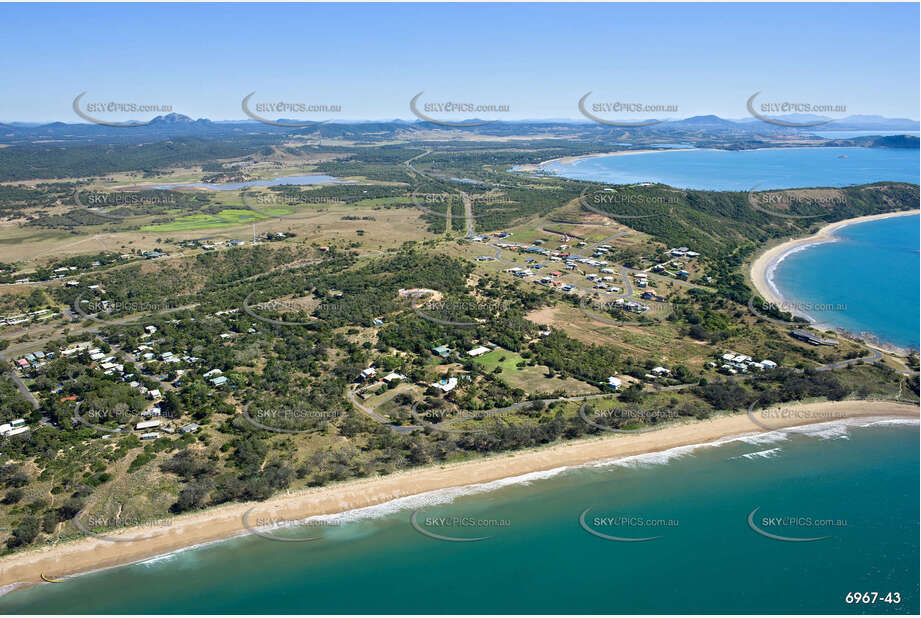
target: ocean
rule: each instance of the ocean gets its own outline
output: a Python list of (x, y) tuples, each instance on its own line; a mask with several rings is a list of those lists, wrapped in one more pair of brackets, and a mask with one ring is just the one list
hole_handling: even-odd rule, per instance
[(919, 184), (919, 150), (905, 149), (854, 148), (776, 148), (736, 151), (701, 149), (585, 158), (569, 163), (554, 162), (543, 166), (544, 170), (569, 178), (616, 184), (656, 182), (676, 187), (704, 190), (724, 190), (747, 191), (756, 186), (761, 190), (821, 186), (840, 187), (879, 181), (899, 181)]
[(921, 263), (918, 214), (868, 221), (846, 226), (835, 232), (836, 241), (803, 246), (783, 257), (769, 274), (769, 281), (790, 306), (818, 321), (859, 333), (867, 331), (877, 336), (881, 341), (906, 348), (919, 349), (918, 309), (921, 304), (918, 275)]
[[(8, 594), (0, 599), (0, 613), (809, 613), (917, 614), (919, 610), (919, 431), (917, 421), (863, 420), (818, 425), (538, 474), (480, 487), (432, 493), (349, 514), (303, 533), (319, 540), (299, 544), (249, 536)], [(852, 603), (854, 593), (876, 593), (874, 603)], [(460, 538), (490, 537), (474, 542), (443, 541), (430, 534)], [(647, 541), (609, 540), (594, 533), (627, 539), (658, 537)], [(409, 522), (414, 511), (420, 532)], [(291, 530), (271, 532), (291, 537)]]

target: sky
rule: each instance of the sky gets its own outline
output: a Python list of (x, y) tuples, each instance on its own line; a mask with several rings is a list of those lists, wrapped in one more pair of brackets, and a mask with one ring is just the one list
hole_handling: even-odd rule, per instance
[[(712, 113), (727, 118), (747, 118), (746, 99), (760, 90), (758, 102), (810, 102), (846, 106), (847, 113), (919, 118), (919, 4), (681, 4), (0, 4), (0, 122), (84, 122), (71, 109), (75, 96), (87, 91), (83, 101), (168, 105), (177, 113), (216, 120), (245, 119), (240, 100), (255, 91), (251, 104), (277, 101), (341, 106), (341, 111), (317, 114), (259, 114), (265, 117), (344, 120), (414, 118), (408, 103), (420, 91), (419, 110), (427, 103), (450, 102), (507, 106), (509, 111), (453, 115), (494, 119), (579, 118), (578, 99), (592, 91), (588, 105), (602, 101), (677, 106), (676, 112), (655, 117), (685, 117)], [(157, 114), (128, 114), (143, 121)]]

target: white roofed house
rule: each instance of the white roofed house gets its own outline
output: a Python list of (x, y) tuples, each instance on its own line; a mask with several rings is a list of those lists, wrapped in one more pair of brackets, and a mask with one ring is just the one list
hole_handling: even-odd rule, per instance
[(452, 377), (447, 380), (443, 379), (431, 384), (431, 386), (437, 388), (446, 393), (451, 391), (457, 386), (458, 380), (456, 377)]
[(470, 357), (477, 357), (489, 352), (489, 348), (481, 346), (472, 349), (467, 352)]
[(670, 370), (666, 368), (661, 366), (657, 366), (652, 369), (652, 373), (658, 376), (666, 376), (671, 374)]
[(766, 368), (767, 369), (774, 369), (778, 367), (777, 363), (773, 361), (768, 359), (763, 359), (760, 364)]
[(381, 379), (388, 383), (394, 380), (405, 380), (406, 376), (400, 373), (396, 372), (392, 372)]
[(619, 390), (622, 385), (622, 381), (618, 378), (610, 375), (607, 379), (607, 386), (615, 390)]

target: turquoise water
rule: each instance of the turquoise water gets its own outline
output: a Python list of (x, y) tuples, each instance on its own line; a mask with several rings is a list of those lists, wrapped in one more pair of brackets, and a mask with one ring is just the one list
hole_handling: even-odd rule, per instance
[(918, 274), (921, 267), (919, 260), (919, 216), (913, 215), (865, 222), (844, 227), (835, 232), (838, 241), (811, 245), (789, 254), (776, 265), (770, 279), (784, 299), (814, 319), (858, 333), (868, 331), (885, 341), (902, 347), (919, 348), (918, 314), (921, 303)]
[(190, 183), (181, 183), (157, 186), (152, 188), (162, 190), (186, 187), (199, 187), (222, 191), (237, 190), (247, 187), (264, 186), (328, 184), (342, 182), (335, 178), (327, 175), (303, 175), (297, 176), (281, 177), (269, 180), (261, 180), (231, 183), (204, 183), (200, 182)]
[(851, 148), (784, 148), (735, 151), (705, 149), (596, 157), (577, 160), (567, 164), (554, 162), (544, 166), (545, 170), (570, 178), (617, 184), (657, 182), (676, 187), (706, 190), (749, 190), (756, 185), (761, 189), (827, 186), (839, 187), (881, 181), (919, 182), (919, 151), (903, 149)]
[[(674, 613), (919, 613), (919, 465), (917, 424), (861, 421), (862, 427), (829, 424), (795, 432), (767, 434), (694, 450), (690, 447), (601, 466), (574, 469), (438, 504), (435, 495), (406, 500), (406, 509), (309, 533), (322, 539), (304, 543), (275, 542), (259, 537), (248, 537), (10, 594), (0, 599), (0, 613)], [(667, 527), (605, 527), (594, 521), (595, 515), (640, 517), (677, 523)], [(761, 516), (817, 517), (847, 524), (806, 528), (773, 526)], [(847, 605), (847, 592), (900, 593), (901, 604)], [(440, 528), (425, 521), (426, 517), (463, 516), (493, 520), (488, 526)], [(479, 542), (444, 542), (418, 533), (409, 523), (411, 509), (422, 508), (419, 521), (424, 530), (457, 537), (490, 536)], [(782, 542), (755, 533), (748, 525), (748, 514), (760, 506), (755, 525), (771, 533), (791, 537), (831, 536), (816, 542)], [(617, 542), (597, 537), (580, 528), (579, 514), (591, 507), (586, 524), (598, 532), (627, 537), (662, 536), (649, 542)]]

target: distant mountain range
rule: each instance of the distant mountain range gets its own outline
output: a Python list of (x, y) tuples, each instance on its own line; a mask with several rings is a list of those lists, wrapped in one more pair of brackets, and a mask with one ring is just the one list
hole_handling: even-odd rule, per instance
[[(536, 134), (558, 126), (561, 130), (611, 135), (622, 134), (626, 138), (675, 138), (698, 139), (715, 137), (734, 140), (747, 139), (755, 141), (771, 136), (810, 134), (816, 131), (919, 131), (919, 122), (911, 119), (864, 115), (855, 115), (816, 127), (782, 127), (753, 118), (727, 119), (714, 115), (704, 115), (675, 120), (667, 120), (644, 127), (611, 127), (595, 123), (587, 119), (542, 119), (492, 122), (482, 126), (469, 128), (445, 127), (425, 121), (396, 119), (384, 121), (332, 121), (309, 127), (280, 127), (251, 120), (229, 121), (213, 121), (205, 118), (193, 119), (182, 114), (173, 113), (156, 117), (143, 126), (127, 127), (114, 127), (89, 123), (73, 123), (55, 122), (44, 124), (21, 122), (0, 123), (0, 144), (23, 144), (40, 141), (45, 142), (87, 143), (100, 142), (120, 143), (186, 137), (213, 138), (229, 138), (242, 135), (257, 136), (261, 135), (317, 133), (321, 137), (333, 137), (374, 132), (397, 135), (420, 130), (460, 130), (492, 135)], [(778, 120), (797, 123), (817, 122), (832, 119), (820, 116), (796, 114), (774, 117)]]

